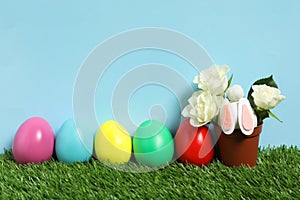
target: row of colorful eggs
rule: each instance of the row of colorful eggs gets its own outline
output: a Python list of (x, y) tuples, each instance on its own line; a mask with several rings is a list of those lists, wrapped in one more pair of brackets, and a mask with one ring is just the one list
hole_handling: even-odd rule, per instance
[[(96, 134), (94, 141), (94, 152), (96, 157), (100, 160), (107, 161), (114, 164), (127, 163), (133, 156), (137, 162), (150, 166), (159, 166), (164, 165), (178, 158), (179, 161), (186, 163), (186, 162), (198, 165), (204, 165), (209, 163), (212, 159), (214, 155), (214, 151), (211, 136), (207, 127), (204, 126), (197, 128), (191, 126), (188, 120), (184, 121), (180, 126), (174, 138), (166, 126), (161, 122), (154, 120), (147, 120), (140, 125), (132, 138), (125, 128), (117, 122), (110, 120), (101, 125)], [(92, 152), (88, 151), (80, 139), (74, 120), (70, 119), (63, 123), (62, 127), (60, 128), (55, 137), (52, 129), (48, 122), (42, 118), (38, 117), (34, 117), (25, 121), (19, 128), (14, 138), (12, 150), (15, 161), (22, 164), (29, 163), (39, 163), (51, 159), (54, 151), (59, 161), (68, 163), (88, 161), (92, 157)]]

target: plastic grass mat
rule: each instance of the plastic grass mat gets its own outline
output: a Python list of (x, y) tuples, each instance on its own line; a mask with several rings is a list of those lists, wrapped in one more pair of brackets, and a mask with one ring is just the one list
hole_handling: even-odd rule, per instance
[(175, 162), (162, 169), (146, 173), (131, 173), (119, 171), (100, 162), (94, 159), (84, 163), (66, 164), (57, 161), (53, 159), (42, 164), (36, 164), (20, 165), (15, 162), (10, 151), (0, 156), (0, 199), (103, 199), (172, 199), (176, 198), (203, 199), (300, 199), (300, 150), (296, 147), (291, 147), (281, 146), (276, 148), (269, 148), (260, 149), (257, 164), (254, 168), (242, 167), (238, 167), (230, 168), (225, 166), (217, 160), (206, 166), (201, 167)]

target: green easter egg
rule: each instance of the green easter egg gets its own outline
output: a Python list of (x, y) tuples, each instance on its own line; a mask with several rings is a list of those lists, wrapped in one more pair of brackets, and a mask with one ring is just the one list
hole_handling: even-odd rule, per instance
[(164, 124), (159, 121), (153, 120), (147, 120), (140, 125), (137, 130), (133, 138), (133, 148), (135, 157), (138, 162), (147, 165), (156, 167), (160, 166), (165, 165), (171, 161), (173, 157), (174, 151), (174, 144), (172, 136), (169, 130)]

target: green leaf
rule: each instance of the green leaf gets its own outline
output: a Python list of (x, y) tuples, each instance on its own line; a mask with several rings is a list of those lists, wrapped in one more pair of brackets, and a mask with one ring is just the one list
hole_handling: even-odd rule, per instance
[(230, 86), (233, 78), (233, 74), (231, 74), (230, 79), (229, 77), (227, 88), (225, 90), (226, 92), (227, 90)]
[(253, 83), (253, 85), (261, 85), (265, 84), (271, 87), (279, 88), (278, 87), (276, 83), (273, 78), (273, 75), (268, 76), (270, 77), (260, 79)]
[(280, 122), (282, 123), (282, 120), (281, 120), (273, 113), (269, 110), (268, 112), (270, 116), (274, 118)]
[(253, 90), (252, 88), (251, 88), (248, 93), (247, 99), (248, 99), (251, 105), (251, 107), (255, 109), (257, 107), (254, 102), (254, 99), (251, 94), (252, 94)]
[(268, 110), (261, 110), (256, 107), (254, 110), (257, 117), (257, 124), (263, 123), (262, 122), (264, 119), (269, 117), (269, 113)]

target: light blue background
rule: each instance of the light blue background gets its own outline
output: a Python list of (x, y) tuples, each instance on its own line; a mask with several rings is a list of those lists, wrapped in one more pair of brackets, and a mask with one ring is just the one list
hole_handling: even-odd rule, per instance
[(299, 56), (300, 48), (300, 1), (285, 1), (250, 1), (246, 2), (238, 1), (176, 1), (172, 0), (132, 1), (83, 1), (79, 2), (71, 1), (46, 0), (40, 1), (13, 1), (1, 1), (0, 6), (0, 135), (0, 153), (2, 148), (10, 146), (13, 136), (21, 122), (29, 117), (38, 115), (47, 119), (56, 131), (64, 121), (72, 116), (72, 97), (73, 85), (80, 66), (93, 48), (111, 36), (130, 29), (144, 27), (162, 27), (176, 30), (189, 36), (202, 45), (217, 64), (228, 64), (234, 76), (233, 83), (239, 83), (247, 90), (253, 81), (259, 78), (273, 74), (283, 93), (288, 98), (273, 111), (283, 120), (282, 124), (272, 119), (265, 120), (260, 142), (261, 146), (286, 144), (300, 146), (299, 110), (300, 62)]

